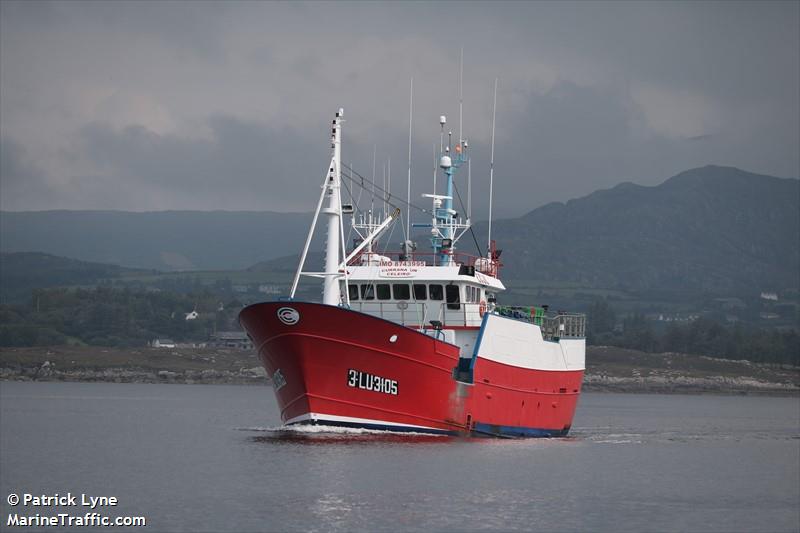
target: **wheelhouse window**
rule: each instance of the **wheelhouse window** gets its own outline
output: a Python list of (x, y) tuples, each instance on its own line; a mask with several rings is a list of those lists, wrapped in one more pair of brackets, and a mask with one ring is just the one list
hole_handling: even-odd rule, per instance
[(465, 301), (468, 303), (476, 303), (480, 301), (481, 289), (477, 287), (467, 285), (465, 289), (466, 289), (466, 297)]
[(446, 294), (447, 308), (450, 309), (456, 310), (460, 309), (460, 293), (459, 286), (455, 285), (446, 285)]
[(361, 284), (361, 300), (374, 300), (375, 296), (374, 295), (374, 286), (370, 284)]
[(393, 284), (392, 288), (394, 300), (410, 300), (410, 289), (408, 284)]
[(429, 296), (431, 300), (439, 300), (439, 301), (443, 300), (443, 290), (442, 285), (435, 284), (431, 284), (429, 287)]
[(391, 292), (389, 284), (376, 284), (376, 292), (378, 300), (387, 300), (391, 299)]
[(354, 300), (358, 300), (359, 298), (359, 290), (358, 285), (354, 284), (349, 284), (348, 287), (349, 298), (351, 301)]
[(427, 286), (424, 284), (413, 284), (414, 300), (427, 300)]

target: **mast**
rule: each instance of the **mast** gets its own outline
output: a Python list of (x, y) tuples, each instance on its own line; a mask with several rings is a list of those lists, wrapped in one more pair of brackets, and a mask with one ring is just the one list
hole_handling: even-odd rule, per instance
[[(341, 262), (340, 249), (343, 255), (347, 255), (344, 238), (343, 209), (341, 201), (341, 124), (343, 120), (343, 109), (339, 108), (332, 123), (331, 143), (332, 153), (331, 160), (321, 190), (320, 196), (292, 285), (290, 298), (294, 298), (298, 284), (301, 275), (323, 278), (323, 304), (336, 306), (350, 303), (348, 290), (343, 295), (339, 281), (343, 278), (346, 286), (348, 278), (347, 263), (365, 248), (371, 251), (373, 242), (400, 214), (400, 209), (396, 208), (389, 214), (384, 215), (384, 220), (379, 225), (374, 217), (374, 209), (370, 210), (368, 218), (362, 217), (362, 222), (358, 224), (353, 221), (353, 228), (360, 235), (359, 229), (367, 229), (367, 234), (354, 251)], [(303, 272), (303, 268), (318, 219), (321, 214), (327, 217), (327, 231), (325, 247), (325, 266), (323, 272)], [(384, 201), (389, 206), (390, 197), (387, 191)], [(327, 204), (323, 206), (327, 197)], [(352, 212), (351, 208), (345, 212)]]
[[(453, 130), (447, 130), (447, 143), (444, 142), (445, 128), (448, 118), (444, 115), (439, 116), (440, 132), (440, 142), (438, 156), (434, 147), (433, 193), (421, 195), (432, 200), (431, 222), (426, 224), (414, 223), (410, 227), (429, 228), (431, 245), (434, 256), (434, 266), (451, 266), (455, 264), (454, 253), (456, 243), (471, 226), (471, 176), (470, 161), (467, 155), (468, 142), (463, 138), (463, 50), (462, 48), (459, 64), (459, 122), (456, 143), (453, 143)], [(456, 193), (454, 179), (455, 171), (465, 164), (468, 166), (467, 198), (469, 206), (464, 206), (465, 213), (459, 214), (454, 208), (454, 200)], [(445, 180), (445, 194), (437, 194), (437, 174), (441, 171)]]
[(323, 303), (329, 305), (338, 305), (342, 302), (338, 279), (340, 261), (339, 257), (340, 237), (341, 199), (340, 195), (341, 179), (341, 123), (344, 109), (340, 108), (333, 121), (331, 142), (332, 146), (332, 157), (325, 188), (325, 193), (328, 199), (327, 207), (321, 211), (328, 217), (328, 227), (326, 244), (324, 278)]
[[(440, 234), (433, 249), (438, 249), (441, 265), (452, 265), (452, 258), (453, 246), (456, 240), (455, 230), (458, 225), (454, 218), (456, 212), (453, 208), (454, 186), (454, 165), (458, 166), (461, 161), (460, 140), (455, 163), (451, 155), (452, 132), (448, 131), (448, 143), (439, 159), (439, 167), (444, 173), (446, 180), (446, 195), (434, 197), (434, 210), (437, 228), (444, 228), (438, 230)], [(439, 121), (443, 127), (446, 122), (446, 117), (442, 116)], [(440, 203), (441, 207), (437, 209), (436, 204), (437, 199)]]
[(453, 172), (452, 159), (450, 156), (450, 147), (448, 146), (443, 157), (440, 159), (440, 166), (444, 171), (447, 179), (446, 196), (443, 202), (444, 206), (443, 220), (446, 225), (445, 238), (452, 240), (454, 238), (452, 225), (450, 223), (452, 220), (454, 191)]
[(452, 209), (453, 182), (452, 179), (452, 161), (449, 155), (452, 132), (448, 132), (448, 145), (446, 148), (443, 143), (444, 129), (446, 122), (446, 116), (442, 115), (440, 118), (441, 131), (440, 136), (440, 151), (439, 166), (444, 172), (446, 178), (445, 195), (440, 199), (441, 203), (441, 208), (435, 211), (437, 219), (437, 225), (444, 226), (445, 229), (439, 242), (440, 260), (440, 265), (449, 265), (450, 261), (450, 256), (443, 251), (444, 239), (450, 239), (452, 245), (452, 234), (451, 230), (448, 226), (449, 213)]

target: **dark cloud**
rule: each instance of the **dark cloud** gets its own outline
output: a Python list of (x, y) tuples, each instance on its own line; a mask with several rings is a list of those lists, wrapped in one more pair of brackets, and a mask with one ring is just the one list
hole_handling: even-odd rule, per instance
[(328, 124), (335, 109), (346, 108), (345, 160), (371, 176), (373, 146), (378, 152), (377, 180), (390, 157), (395, 193), (405, 194), (409, 78), (415, 78), (413, 198), (430, 191), (434, 144), (438, 144), (438, 115), (448, 114), (450, 128), (457, 132), (457, 80), (459, 47), (465, 49), (465, 133), (472, 141), (476, 215), (485, 216), (493, 78), (500, 77), (496, 170), (498, 211), (513, 215), (554, 200), (564, 200), (627, 180), (650, 185), (688, 168), (710, 164), (730, 165), (765, 174), (798, 176), (800, 134), (800, 5), (796, 2), (575, 2), (368, 3), (10, 2), (0, 4), (0, 126), (3, 142), (2, 188), (4, 209), (65, 208), (166, 209), (310, 209), (328, 160)]
[(296, 193), (321, 184), (327, 162), (325, 149), (303, 156), (307, 142), (294, 131), (284, 128), (277, 130), (254, 123), (247, 123), (231, 117), (216, 116), (207, 120), (212, 136), (208, 139), (189, 139), (172, 135), (160, 135), (140, 126), (130, 126), (118, 131), (106, 124), (86, 125), (81, 132), (85, 153), (110, 179), (123, 181), (126, 189), (140, 189), (175, 208), (190, 209), (199, 203), (208, 209), (226, 209), (313, 210), (314, 197)]
[(50, 185), (47, 180), (44, 171), (38, 167), (21, 144), (12, 139), (0, 137), (0, 209), (17, 209), (19, 201), (30, 209), (40, 209), (59, 201), (59, 196)]

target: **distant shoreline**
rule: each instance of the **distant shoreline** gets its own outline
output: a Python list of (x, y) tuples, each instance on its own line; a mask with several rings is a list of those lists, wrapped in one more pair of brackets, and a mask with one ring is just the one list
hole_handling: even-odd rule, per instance
[[(44, 348), (0, 348), (0, 381), (209, 384), (269, 385), (269, 381), (256, 356), (249, 352), (231, 349), (169, 349), (139, 348), (127, 349), (59, 346)], [(800, 370), (796, 367), (778, 367), (742, 361), (733, 361), (683, 354), (653, 354), (611, 347), (589, 346), (587, 350), (587, 367), (582, 389), (586, 392), (677, 394), (718, 394), (731, 395), (800, 396)]]
[(581, 392), (596, 393), (650, 394), (689, 395), (710, 395), (741, 396), (800, 397), (800, 389), (788, 387), (775, 383), (766, 383), (759, 387), (737, 386), (727, 386), (723, 384), (707, 383), (672, 385), (666, 385), (659, 383), (624, 383), (616, 385), (600, 385), (584, 381)]

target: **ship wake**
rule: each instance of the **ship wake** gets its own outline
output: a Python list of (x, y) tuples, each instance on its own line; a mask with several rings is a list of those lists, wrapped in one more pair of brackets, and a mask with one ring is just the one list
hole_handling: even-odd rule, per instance
[(337, 442), (447, 442), (451, 436), (417, 432), (400, 432), (362, 428), (357, 428), (323, 425), (297, 425), (287, 426), (281, 425), (279, 426), (259, 426), (234, 428), (238, 431), (249, 432), (257, 434), (250, 438), (257, 442), (305, 442), (314, 443)]

